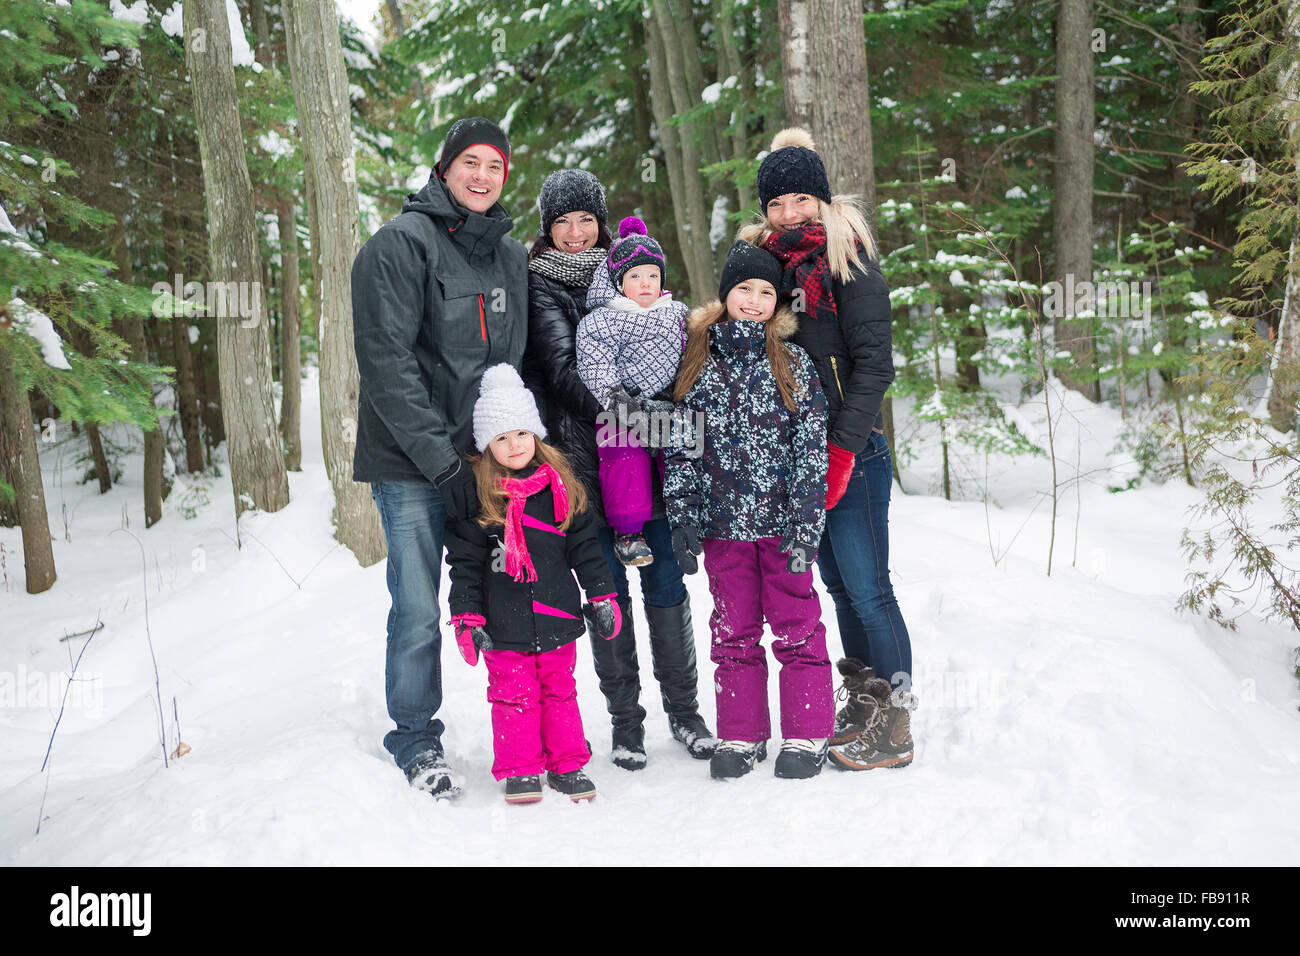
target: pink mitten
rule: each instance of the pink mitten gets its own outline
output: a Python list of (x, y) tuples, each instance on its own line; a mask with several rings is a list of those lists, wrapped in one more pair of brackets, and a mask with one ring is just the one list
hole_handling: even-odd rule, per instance
[(485, 629), (486, 619), (480, 614), (467, 612), (453, 616), (452, 623), (456, 639), (461, 655), (470, 666), (477, 665), (480, 649), (491, 649), (492, 643)]

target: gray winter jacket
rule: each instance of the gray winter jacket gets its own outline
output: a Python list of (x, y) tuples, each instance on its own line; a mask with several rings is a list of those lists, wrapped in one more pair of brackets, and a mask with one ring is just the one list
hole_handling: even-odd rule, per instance
[(353, 321), (360, 382), (353, 478), (357, 481), (433, 481), (463, 454), (473, 451), (472, 413), (483, 371), (501, 362), (521, 366), (528, 327), (527, 259), (522, 245), (508, 236), (513, 223), (499, 203), (480, 216), (456, 204), (441, 180), (434, 178), (420, 191), (407, 197), (401, 214), (381, 227), (359, 252), (352, 268)]

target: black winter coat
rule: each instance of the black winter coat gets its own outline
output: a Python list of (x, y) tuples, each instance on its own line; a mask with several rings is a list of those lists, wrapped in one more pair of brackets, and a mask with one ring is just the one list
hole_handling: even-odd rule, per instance
[(828, 402), (829, 417), (828, 438), (830, 442), (855, 454), (860, 453), (867, 444), (872, 430), (884, 426), (880, 410), (883, 398), (894, 378), (891, 313), (888, 287), (876, 261), (866, 261), (866, 268), (846, 284), (834, 278), (831, 289), (840, 321), (837, 326), (806, 315), (791, 339), (812, 358)]
[[(567, 533), (545, 530), (532, 523), (524, 523), (524, 537), (538, 580), (517, 582), (504, 569), (504, 525), (482, 529), (474, 518), (447, 523), (445, 538), (451, 583), (449, 605), (452, 616), (464, 613), (483, 614), (495, 649), (539, 653), (559, 648), (586, 633), (581, 611), (582, 601), (574, 575), (575, 569), (588, 598), (615, 593), (615, 586), (597, 536), (600, 521), (590, 508), (573, 518)], [(524, 513), (547, 527), (555, 527), (553, 493), (548, 485), (525, 500)], [(541, 613), (538, 604), (563, 613)]]
[(482, 216), (456, 205), (441, 180), (435, 179), (404, 201), (402, 213), (381, 227), (361, 249), (352, 266), (353, 322), (360, 383), (353, 479), (357, 481), (432, 481), (473, 448), (472, 413), (484, 369), (503, 362), (520, 367), (527, 334), (527, 274), (524, 247), (507, 236), (513, 222), (498, 203)]
[(595, 430), (595, 418), (603, 410), (583, 382), (578, 372), (576, 356), (576, 334), (578, 325), (585, 312), (586, 288), (575, 288), (535, 272), (528, 272), (528, 335), (524, 362), (525, 380), (537, 395), (548, 434), (547, 442), (562, 450), (596, 507), (603, 513), (598, 476)]

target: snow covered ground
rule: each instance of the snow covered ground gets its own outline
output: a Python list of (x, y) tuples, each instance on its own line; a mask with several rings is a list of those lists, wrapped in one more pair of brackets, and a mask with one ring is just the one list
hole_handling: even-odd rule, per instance
[[(578, 686), (599, 797), (577, 806), (550, 792), (539, 806), (506, 807), (492, 778), (486, 675), (443, 648), (445, 747), (468, 784), (465, 798), (448, 806), (411, 791), (382, 748), (384, 627), (388, 604), (383, 564), (364, 570), (330, 538), (330, 494), (321, 459), (315, 383), (304, 382), (304, 471), (290, 476), (292, 503), (278, 514), (246, 514), (236, 538), (228, 478), (191, 485), (182, 474), (157, 527), (143, 529), (140, 451), (124, 456), (125, 479), (104, 497), (78, 480), (79, 438), (44, 447), (43, 464), (59, 582), (45, 595), (23, 593), (19, 531), (0, 528), (0, 863), (7, 865), (664, 863), (1135, 864), (1293, 864), (1300, 855), (1300, 694), (1289, 663), (1297, 634), (1250, 618), (1235, 634), (1172, 610), (1186, 571), (1176, 545), (1195, 491), (1175, 482), (1112, 494), (1135, 470), (1114, 448), (1118, 411), (1079, 402), (1057, 437), (1071, 477), (1077, 452), (1086, 478), (1062, 497), (1053, 574), (1046, 576), (1049, 464), (1043, 459), (990, 460), (991, 504), (983, 502), (984, 459), (967, 459), (959, 475), (964, 502), (935, 497), (937, 454), (919, 439), (891, 511), (893, 578), (914, 644), (917, 757), (910, 769), (849, 774), (828, 768), (814, 781), (777, 781), (768, 762), (740, 781), (717, 783), (670, 739), (649, 668), (643, 619), (638, 617), (649, 765), (635, 774), (611, 766), (604, 708), (585, 643), (579, 649)], [(703, 573), (688, 579), (696, 618), (703, 712), (713, 721)], [(97, 617), (104, 623), (82, 656), (45, 773), (40, 772), (72, 660)], [(169, 752), (182, 739), (192, 750), (163, 766), (151, 637)], [(829, 598), (822, 599), (833, 658), (840, 649)], [(1042, 424), (1028, 403), (1018, 414), (1030, 429)], [(127, 429), (110, 429), (115, 442), (139, 442)]]

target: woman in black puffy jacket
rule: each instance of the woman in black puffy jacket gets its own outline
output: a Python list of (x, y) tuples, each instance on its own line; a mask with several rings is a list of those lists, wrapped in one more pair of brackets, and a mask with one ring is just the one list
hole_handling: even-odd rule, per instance
[(825, 166), (806, 130), (795, 128), (778, 132), (756, 175), (761, 218), (741, 230), (739, 238), (769, 250), (784, 265), (782, 291), (800, 317), (799, 330), (791, 339), (811, 356), (828, 402), (827, 522), (816, 561), (823, 581), (834, 601), (845, 657), (838, 663), (846, 704), (836, 716), (829, 758), (845, 769), (858, 770), (910, 764), (914, 751), (910, 728), (912, 660), (910, 638), (890, 582), (888, 566), (888, 511), (892, 480), (891, 460), (882, 425), (881, 402), (894, 377), (889, 291), (877, 263), (877, 250), (864, 216), (851, 197), (832, 196)]
[[(551, 440), (564, 452), (595, 507), (601, 510), (595, 423), (603, 409), (582, 382), (577, 369), (576, 331), (586, 309), (587, 294), (597, 269), (604, 266), (610, 243), (604, 189), (594, 175), (576, 168), (554, 171), (543, 184), (540, 197), (541, 229), (529, 255), (529, 331), (524, 364), (525, 379), (537, 395)], [(655, 561), (639, 568), (653, 665), (672, 734), (696, 758), (709, 759), (716, 741), (698, 711), (696, 654), (688, 596), (673, 551), (661, 493), (656, 489), (654, 515), (643, 529)], [(616, 583), (624, 624), (619, 636), (609, 641), (593, 636), (591, 642), (599, 681), (612, 720), (612, 761), (622, 769), (635, 770), (645, 766), (644, 727), (645, 710), (639, 704), (640, 685), (635, 635), (625, 568), (614, 554), (612, 529), (603, 527), (599, 538)]]

